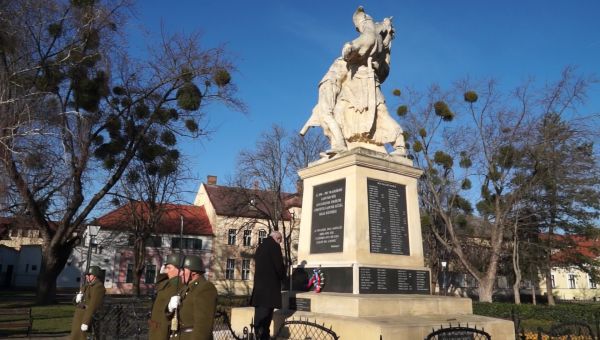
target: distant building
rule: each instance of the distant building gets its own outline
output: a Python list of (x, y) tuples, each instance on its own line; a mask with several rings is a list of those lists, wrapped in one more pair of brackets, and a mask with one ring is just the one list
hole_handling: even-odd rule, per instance
[(41, 258), (41, 245), (43, 241), (40, 235), (39, 230), (33, 227), (31, 222), (24, 218), (8, 217), (0, 217), (0, 287), (16, 287), (29, 288), (37, 286), (36, 280), (40, 270)]
[[(556, 252), (552, 255), (552, 259), (556, 265), (552, 268), (551, 275), (552, 294), (557, 298), (563, 300), (596, 300), (600, 299), (600, 291), (598, 288), (598, 282), (594, 280), (592, 276), (581, 269), (568, 263), (576, 263), (578, 257), (596, 258), (600, 258), (600, 240), (574, 236), (570, 236), (568, 241), (572, 242), (572, 246)], [(539, 285), (539, 292), (544, 295), (547, 295), (546, 282), (546, 278), (541, 275)], [(555, 235), (556, 238), (561, 239), (565, 242), (567, 237), (559, 235)]]
[[(181, 251), (185, 254), (201, 255), (207, 270), (206, 277), (215, 284), (220, 294), (239, 295), (249, 295), (252, 290), (254, 268), (253, 255), (256, 248), (268, 234), (277, 219), (278, 229), (286, 235), (291, 235), (290, 242), (292, 264), (296, 263), (301, 207), (301, 194), (282, 193), (278, 196), (269, 191), (222, 186), (217, 185), (215, 176), (209, 176), (207, 184), (201, 184), (193, 205), (162, 204), (164, 214), (146, 244), (146, 264), (140, 283), (142, 293), (152, 293), (157, 275), (168, 254)], [(109, 294), (131, 294), (133, 286), (133, 266), (132, 211), (144, 217), (143, 204), (138, 202), (124, 205), (93, 221), (91, 225), (100, 226), (99, 234), (92, 241), (86, 230), (82, 236), (81, 244), (75, 247), (57, 280), (57, 288), (75, 290), (81, 285), (82, 275), (86, 268), (88, 250), (91, 255), (90, 265), (99, 265), (104, 271), (104, 284)], [(34, 287), (40, 269), (42, 240), (37, 229), (28, 228), (25, 224), (14, 225), (12, 219), (0, 219), (0, 285), (16, 287)], [(183, 220), (183, 232), (180, 238), (182, 216)]]
[[(220, 294), (241, 295), (250, 295), (252, 290), (254, 269), (253, 254), (257, 247), (269, 233), (269, 225), (273, 226), (272, 216), (279, 216), (279, 230), (287, 234), (291, 233), (291, 241), (292, 263), (296, 264), (301, 206), (301, 198), (300, 194), (281, 193), (279, 198), (272, 192), (262, 190), (223, 186), (217, 185), (217, 177), (209, 176), (207, 182), (200, 185), (194, 204), (205, 208), (210, 222), (214, 229), (213, 280)], [(281, 206), (280, 214), (276, 214), (272, 209), (276, 206)]]
[[(134, 262), (131, 215), (134, 208), (140, 216), (145, 216), (140, 202), (125, 205), (95, 220), (93, 224), (101, 227), (98, 235), (90, 246), (90, 237), (86, 234), (82, 245), (75, 248), (69, 259), (65, 268), (58, 277), (57, 286), (62, 288), (79, 286), (82, 273), (86, 267), (88, 249), (92, 250), (90, 264), (100, 266), (105, 272), (104, 283), (108, 294), (132, 294), (133, 282), (133, 266)], [(211, 262), (213, 231), (204, 208), (190, 205), (162, 204), (161, 208), (164, 212), (152, 235), (146, 242), (146, 263), (143, 276), (140, 281), (140, 287), (143, 293), (148, 293), (153, 290), (156, 277), (167, 256), (173, 252), (182, 252), (189, 255), (194, 254), (202, 257), (205, 265), (208, 269), (207, 274), (208, 279), (212, 276), (211, 267)], [(182, 239), (180, 235), (183, 218), (183, 228)]]
[(41, 237), (39, 229), (35, 228), (32, 223), (25, 218), (9, 217), (0, 217), (0, 244), (18, 250), (24, 245), (41, 245), (43, 241)]

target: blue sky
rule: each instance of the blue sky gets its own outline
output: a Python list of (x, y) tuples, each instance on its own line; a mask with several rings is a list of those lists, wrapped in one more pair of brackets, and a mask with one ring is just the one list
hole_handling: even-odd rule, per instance
[[(238, 70), (233, 76), (239, 88), (239, 96), (250, 107), (247, 116), (216, 105), (207, 109), (209, 124), (215, 131), (209, 139), (185, 141), (184, 152), (189, 159), (193, 175), (204, 181), (207, 174), (216, 175), (223, 180), (234, 173), (237, 154), (243, 148), (252, 148), (259, 134), (275, 123), (295, 132), (302, 127), (317, 99), (317, 84), (333, 60), (340, 54), (343, 43), (357, 37), (350, 17), (359, 4), (377, 21), (392, 15), (397, 35), (392, 50), (391, 74), (382, 89), (389, 100), (394, 88), (414, 87), (421, 90), (433, 82), (445, 86), (465, 76), (476, 78), (493, 76), (506, 86), (513, 87), (532, 75), (540, 84), (556, 79), (566, 65), (576, 65), (579, 71), (600, 75), (600, 0), (565, 1), (552, 0), (518, 1), (511, 0), (495, 1), (458, 0), (450, 1), (385, 0), (373, 1), (294, 1), (288, 0), (248, 1), (169, 1), (147, 0), (138, 2), (136, 13), (137, 21), (128, 28), (134, 41), (132, 48), (153, 42), (140, 29), (140, 25), (152, 36), (159, 35), (161, 24), (167, 32), (201, 32), (203, 45), (210, 48), (225, 43)], [(597, 85), (590, 92), (590, 100), (585, 109), (587, 113), (600, 112), (600, 89)], [(200, 182), (195, 182), (185, 189), (195, 191)], [(185, 198), (191, 201), (194, 195), (186, 194)]]

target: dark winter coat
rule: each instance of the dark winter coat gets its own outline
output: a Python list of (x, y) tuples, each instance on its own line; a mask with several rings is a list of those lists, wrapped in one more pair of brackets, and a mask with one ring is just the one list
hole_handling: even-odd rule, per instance
[(274, 308), (281, 308), (282, 299), (281, 290), (281, 283), (285, 276), (285, 269), (280, 245), (271, 237), (267, 237), (257, 249), (254, 256), (255, 263), (254, 284), (251, 305), (255, 306)]

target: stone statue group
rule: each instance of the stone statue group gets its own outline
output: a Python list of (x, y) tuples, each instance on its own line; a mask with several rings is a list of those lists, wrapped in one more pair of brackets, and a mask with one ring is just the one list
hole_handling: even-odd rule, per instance
[(353, 22), (359, 34), (357, 38), (344, 44), (341, 56), (335, 60), (319, 84), (319, 97), (310, 117), (300, 132), (303, 136), (311, 126), (321, 126), (332, 147), (325, 152), (330, 157), (349, 149), (362, 146), (386, 152), (383, 145), (390, 144), (393, 148), (392, 155), (402, 156), (406, 155), (404, 139), (400, 125), (390, 115), (379, 85), (389, 76), (391, 44), (395, 34), (391, 18), (385, 18), (380, 22), (376, 22), (364, 11), (363, 7), (359, 7), (353, 15)]

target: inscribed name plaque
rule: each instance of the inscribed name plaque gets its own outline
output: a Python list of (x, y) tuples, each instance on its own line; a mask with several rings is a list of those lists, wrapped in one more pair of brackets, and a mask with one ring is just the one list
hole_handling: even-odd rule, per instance
[(311, 233), (311, 253), (322, 253), (343, 252), (344, 217), (345, 197), (345, 179), (340, 180), (315, 186), (313, 190), (312, 222)]
[(383, 268), (359, 267), (359, 294), (430, 294), (430, 289), (429, 271), (421, 270), (397, 269)]
[(408, 235), (408, 224), (406, 194), (406, 187), (399, 184), (367, 178), (368, 209), (369, 223), (370, 253), (378, 253), (398, 255), (410, 255)]
[(289, 309), (293, 310), (310, 312), (311, 310), (311, 301), (310, 299), (302, 298), (290, 297), (289, 300)]

